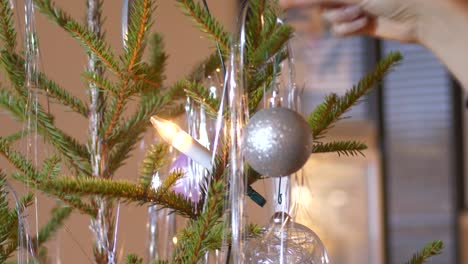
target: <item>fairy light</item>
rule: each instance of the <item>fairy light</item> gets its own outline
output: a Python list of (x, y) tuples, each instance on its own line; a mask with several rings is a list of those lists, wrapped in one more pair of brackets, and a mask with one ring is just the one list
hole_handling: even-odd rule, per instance
[(163, 140), (170, 144), (175, 148), (186, 155), (193, 160), (208, 170), (212, 169), (211, 155), (210, 151), (194, 139), (187, 133), (174, 123), (156, 116), (152, 116), (151, 121), (153, 125)]

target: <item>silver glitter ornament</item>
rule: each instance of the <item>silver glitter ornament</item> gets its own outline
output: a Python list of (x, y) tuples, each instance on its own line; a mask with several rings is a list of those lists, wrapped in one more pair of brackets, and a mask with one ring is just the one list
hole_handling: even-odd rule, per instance
[(300, 114), (295, 111), (286, 108), (278, 107), (273, 108), (264, 109), (256, 113), (249, 121), (244, 131), (243, 146), (243, 151), (246, 160), (254, 170), (263, 175), (272, 177), (289, 175), (301, 169), (308, 159), (311, 153), (313, 144), (312, 136), (308, 124)]
[(272, 218), (269, 225), (265, 228), (262, 236), (258, 238), (250, 240), (247, 245), (246, 259), (248, 263), (275, 264), (294, 264), (298, 263), (303, 264), (329, 264), (329, 259), (325, 247), (318, 236), (314, 232), (303, 225), (293, 222), (286, 213), (277, 212)]

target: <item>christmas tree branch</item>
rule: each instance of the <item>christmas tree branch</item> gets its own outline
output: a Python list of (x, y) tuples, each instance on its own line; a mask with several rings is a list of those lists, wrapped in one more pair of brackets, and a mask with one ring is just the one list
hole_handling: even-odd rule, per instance
[[(38, 107), (37, 120), (38, 128), (38, 132), (54, 146), (73, 166), (77, 170), (84, 174), (88, 174), (90, 170), (88, 154), (86, 147), (67, 135), (61, 130), (54, 125), (53, 118), (48, 114), (42, 111), (42, 109)], [(1, 106), (9, 111), (19, 120), (25, 122), (27, 119), (26, 115), (27, 111), (25, 102), (10, 94), (4, 89), (0, 89), (0, 106)]]
[(219, 221), (222, 214), (224, 194), (224, 185), (220, 179), (212, 184), (209, 191), (207, 204), (204, 211), (202, 213), (197, 219), (191, 221), (185, 229), (178, 236), (178, 241), (179, 241), (175, 256), (174, 262), (179, 263), (196, 264), (204, 255), (206, 251), (217, 249), (221, 246), (222, 238), (223, 223)]
[(5, 138), (6, 143), (7, 141), (8, 146), (16, 141), (21, 139), (28, 135), (30, 133), (26, 130), (22, 131), (20, 131), (10, 135), (6, 137)]
[(109, 160), (108, 169), (108, 173), (112, 174), (123, 162), (128, 157), (128, 153), (139, 140), (150, 124), (149, 120), (151, 116), (158, 114), (177, 114), (184, 110), (181, 108), (173, 108), (171, 104), (176, 103), (175, 99), (179, 98), (182, 90), (180, 86), (174, 86), (164, 91), (164, 95), (161, 95), (154, 93), (142, 96), (138, 111), (128, 120), (121, 125), (119, 129), (115, 131), (108, 139), (108, 147), (112, 149), (112, 152)]
[(35, 246), (37, 249), (52, 237), (58, 230), (62, 226), (64, 221), (71, 215), (72, 209), (71, 207), (64, 207), (60, 206), (53, 209), (51, 213), (51, 216), (49, 220), (40, 230), (37, 237), (33, 238), (31, 244)]
[(367, 149), (367, 146), (363, 143), (355, 141), (332, 141), (334, 142), (320, 143), (322, 142), (316, 143), (314, 143), (312, 153), (318, 153), (335, 152), (339, 155), (353, 156), (360, 155), (364, 156), (363, 151)]
[(82, 25), (73, 19), (64, 11), (56, 6), (49, 0), (37, 0), (35, 3), (39, 10), (50, 18), (57, 24), (79, 41), (88, 52), (93, 54), (112, 72), (121, 79), (123, 79), (122, 71), (115, 59), (113, 54), (110, 50), (109, 45), (105, 43), (103, 39), (92, 33), (86, 26)]
[(257, 1), (250, 1), (249, 11), (249, 18), (246, 22), (246, 32), (248, 35), (247, 40), (247, 44), (248, 50), (252, 51), (256, 49), (263, 38), (259, 38), (261, 37), (264, 26), (265, 18), (264, 14), (265, 10), (267, 4), (265, 0), (261, 0)]
[(125, 264), (142, 264), (143, 262), (143, 258), (141, 258), (134, 254), (130, 254), (126, 256)]
[(218, 53), (214, 52), (195, 66), (193, 70), (187, 76), (187, 80), (196, 82), (200, 82), (218, 69), (220, 68), (221, 64), (220, 58)]
[[(0, 263), (4, 263), (15, 251), (18, 245), (18, 210), (22, 210), (22, 207), (13, 209), (9, 209), (9, 202), (7, 198), (8, 192), (6, 188), (6, 176), (4, 172), (0, 170), (0, 232)], [(29, 203), (25, 203), (26, 206)]]
[(117, 96), (118, 95), (118, 91), (113, 84), (109, 79), (102, 75), (97, 75), (93, 72), (87, 71), (85, 71), (82, 75), (87, 82), (94, 85), (101, 90), (110, 92), (113, 96)]
[(200, 4), (195, 2), (192, 0), (176, 0), (184, 13), (195, 21), (201, 31), (207, 33), (214, 41), (218, 42), (223, 53), (225, 54), (229, 51), (230, 45), (229, 41), (230, 39), (229, 34), (220, 23), (211, 16)]
[[(47, 191), (54, 191), (82, 196), (99, 195), (108, 198), (112, 198), (119, 199), (130, 202), (135, 202), (139, 204), (143, 204), (147, 203), (160, 205), (164, 208), (169, 208), (173, 210), (177, 213), (183, 216), (193, 218), (198, 217), (190, 200), (181, 195), (175, 193), (171, 190), (159, 188), (155, 191), (152, 189), (146, 190), (139, 184), (131, 183), (127, 181), (117, 181), (108, 179), (86, 178), (77, 178), (63, 177), (54, 180), (44, 181), (44, 186)], [(179, 172), (175, 172), (168, 178), (177, 177), (183, 177)]]
[(13, 11), (9, 0), (1, 0), (0, 7), (0, 44), (2, 44), (0, 47), (8, 52), (14, 52), (16, 48), (16, 32), (15, 28), (14, 23)]
[[(38, 73), (38, 84), (36, 87), (43, 91), (50, 97), (57, 100), (63, 105), (68, 107), (72, 110), (86, 117), (88, 112), (87, 108), (83, 102), (79, 99), (68, 92), (53, 81), (48, 79), (46, 75), (42, 73)], [(25, 61), (23, 57), (13, 51), (2, 51), (2, 62), (9, 76), (11, 81), (16, 85), (17, 92), (22, 96), (26, 96), (26, 92), (24, 88), (24, 66)]]
[(124, 53), (123, 60), (128, 72), (132, 72), (135, 66), (141, 59), (145, 46), (145, 41), (148, 30), (151, 28), (152, 20), (152, 15), (155, 10), (155, 1), (149, 0), (136, 0), (132, 2), (130, 10), (130, 16), (127, 35), (126, 38), (126, 44), (124, 49)]
[[(18, 152), (13, 150), (8, 146), (8, 142), (3, 138), (0, 137), (0, 154), (4, 157), (19, 170), (24, 174), (18, 174), (20, 173), (13, 174), (13, 177), (22, 182), (28, 185), (31, 185), (39, 190), (44, 191), (42, 187), (42, 180), (41, 175), (31, 163), (23, 155)], [(61, 195), (56, 192), (52, 190), (44, 193), (55, 196), (74, 207), (79, 209), (83, 212), (89, 214), (93, 214), (93, 211), (89, 205), (87, 205), (77, 198), (70, 195)]]
[(250, 63), (252, 67), (256, 68), (260, 66), (269, 60), (281, 50), (284, 49), (285, 43), (292, 37), (293, 29), (291, 26), (284, 24), (277, 28), (266, 40), (262, 42), (256, 50), (252, 52), (250, 59)]
[(81, 114), (84, 117), (88, 117), (88, 108), (81, 100), (76, 97), (71, 95), (68, 91), (59, 86), (58, 84), (53, 81), (48, 79), (42, 72), (39, 76), (39, 84), (38, 88), (46, 92), (48, 96), (60, 102), (61, 104), (70, 108), (77, 113)]
[(139, 169), (140, 177), (140, 183), (147, 191), (151, 186), (152, 180), (156, 173), (159, 171), (166, 161), (165, 157), (168, 153), (168, 146), (164, 144), (156, 144), (150, 146), (146, 152), (145, 158), (143, 160), (140, 166), (140, 171)]
[(413, 255), (411, 259), (407, 262), (404, 264), (422, 264), (427, 262), (430, 257), (441, 254), (444, 246), (442, 241), (433, 241), (427, 245), (420, 251)]
[(378, 82), (382, 80), (385, 74), (393, 67), (402, 60), (402, 56), (399, 52), (394, 52), (389, 54), (379, 62), (373, 70), (359, 81), (358, 84), (349, 90), (342, 97), (337, 97), (333, 95), (326, 98), (325, 102), (318, 106), (309, 116), (308, 121), (311, 127), (315, 139), (320, 139), (332, 125), (340, 119), (342, 115), (348, 111), (351, 107), (357, 103), (359, 99), (368, 93)]
[(90, 32), (86, 27), (74, 21), (68, 21), (64, 28), (75, 38), (81, 42), (83, 47), (90, 53), (95, 54), (96, 58), (103, 63), (106, 67), (108, 69), (121, 79), (125, 78), (123, 77), (122, 71), (114, 57), (113, 53), (110, 51), (110, 47), (105, 43), (103, 39)]
[(199, 104), (203, 107), (206, 113), (212, 116), (216, 116), (217, 114), (220, 102), (216, 98), (212, 98), (209, 91), (201, 84), (196, 82), (190, 82), (186, 81), (185, 84), (185, 88), (184, 90), (188, 97), (189, 97)]

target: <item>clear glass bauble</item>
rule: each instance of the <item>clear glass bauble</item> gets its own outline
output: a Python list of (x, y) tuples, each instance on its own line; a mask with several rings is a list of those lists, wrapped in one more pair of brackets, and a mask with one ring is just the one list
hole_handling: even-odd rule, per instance
[(318, 235), (305, 226), (291, 220), (287, 214), (275, 213), (269, 225), (265, 228), (263, 233), (260, 237), (250, 240), (247, 245), (246, 258), (246, 263), (273, 264), (326, 264), (330, 263), (326, 250)]

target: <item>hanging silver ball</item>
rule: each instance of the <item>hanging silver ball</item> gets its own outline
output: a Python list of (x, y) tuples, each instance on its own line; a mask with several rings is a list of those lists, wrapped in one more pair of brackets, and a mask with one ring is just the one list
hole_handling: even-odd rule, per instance
[(243, 152), (246, 160), (252, 168), (262, 175), (273, 177), (289, 175), (301, 169), (308, 159), (311, 153), (313, 145), (312, 137), (309, 126), (302, 116), (295, 111), (286, 108), (278, 107), (273, 108), (264, 109), (256, 113), (249, 121), (245, 129), (243, 139)]

